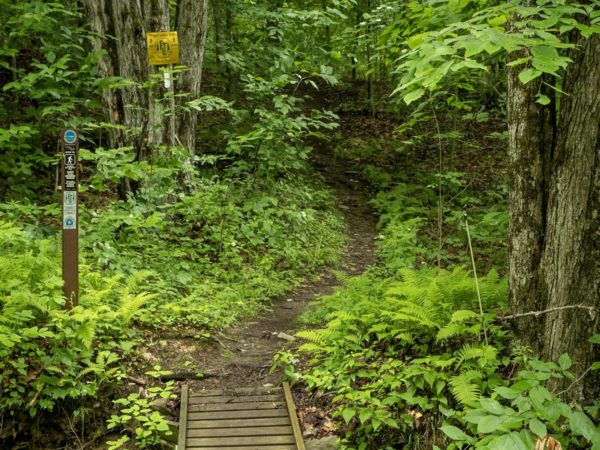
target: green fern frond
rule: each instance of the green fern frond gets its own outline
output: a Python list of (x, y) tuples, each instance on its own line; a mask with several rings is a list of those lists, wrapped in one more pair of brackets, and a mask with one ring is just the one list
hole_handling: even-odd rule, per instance
[(458, 336), (464, 334), (467, 329), (463, 324), (457, 323), (450, 323), (445, 326), (441, 328), (438, 332), (436, 336), (436, 341), (438, 342), (446, 340), (452, 337)]
[(466, 360), (479, 359), (484, 359), (490, 362), (496, 361), (497, 359), (498, 349), (492, 346), (488, 345), (479, 345), (465, 344), (462, 349), (458, 353), (459, 360), (458, 363), (461, 364)]
[(471, 370), (472, 371), (467, 371), (451, 378), (450, 381), (450, 390), (456, 400), (463, 405), (471, 405), (477, 402), (481, 394), (481, 373), (477, 371)]
[(322, 344), (327, 336), (331, 335), (331, 331), (327, 329), (320, 329), (316, 330), (306, 330), (300, 331), (295, 335), (298, 337), (306, 340), (314, 344)]

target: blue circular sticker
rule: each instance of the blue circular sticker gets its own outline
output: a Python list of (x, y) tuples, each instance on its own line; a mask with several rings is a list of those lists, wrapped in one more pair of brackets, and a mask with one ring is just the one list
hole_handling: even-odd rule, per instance
[(72, 144), (76, 142), (77, 138), (77, 134), (74, 130), (68, 129), (70, 130), (66, 130), (64, 134), (64, 141), (69, 144)]

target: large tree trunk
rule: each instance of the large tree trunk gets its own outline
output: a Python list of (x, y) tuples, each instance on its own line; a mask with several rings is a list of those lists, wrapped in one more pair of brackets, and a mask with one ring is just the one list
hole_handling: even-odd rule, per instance
[[(548, 204), (544, 254), (541, 264), (547, 298), (547, 308), (559, 308), (573, 304), (596, 308), (595, 313), (584, 309), (560, 309), (547, 318), (544, 331), (544, 356), (555, 361), (565, 351), (573, 358), (576, 373), (581, 373), (596, 360), (600, 360), (599, 345), (595, 352), (588, 340), (591, 335), (599, 332), (600, 282), (600, 58), (600, 35), (596, 34), (588, 39), (580, 39), (580, 47), (571, 54), (573, 61), (565, 76), (563, 88), (569, 95), (563, 97), (561, 103)], [(600, 392), (600, 378), (597, 370), (587, 376), (582, 390), (575, 387), (572, 396), (591, 399)]]
[[(524, 85), (519, 82), (516, 69), (509, 69), (509, 148), (511, 172), (510, 179), (510, 290), (511, 308), (515, 314), (533, 311), (552, 310), (545, 314), (515, 319), (515, 330), (522, 341), (546, 358), (555, 360), (565, 352), (573, 358), (575, 374), (582, 374), (600, 355), (587, 340), (593, 333), (598, 333), (600, 298), (599, 170), (600, 164), (600, 36), (596, 35), (586, 40), (580, 39), (580, 45), (571, 56), (574, 61), (565, 74), (563, 89), (569, 94), (561, 98), (558, 124), (552, 107), (543, 107), (535, 102), (535, 94), (539, 91), (541, 80)], [(585, 400), (597, 398), (600, 388), (597, 372), (590, 372), (582, 383), (572, 387), (567, 393), (568, 399)], [(562, 308), (579, 304), (588, 308)]]
[[(202, 76), (202, 70), (207, 30), (207, 10), (208, 4), (207, 0), (180, 0), (177, 7), (177, 26), (180, 44), (180, 63), (188, 68), (180, 75), (177, 88), (179, 92), (188, 94), (184, 97), (180, 97), (180, 105), (187, 101), (199, 98)], [(176, 134), (181, 145), (188, 150), (190, 157), (194, 155), (196, 142), (195, 137), (198, 118), (198, 113), (192, 110), (182, 112), (178, 117), (177, 130)]]
[[(171, 111), (172, 91), (171, 96), (167, 95), (169, 93), (165, 87), (163, 81), (163, 72), (156, 66), (149, 66), (149, 77), (152, 82), (148, 92), (148, 146), (152, 153), (156, 153), (161, 146), (174, 146), (175, 144), (173, 137), (174, 129), (171, 120), (167, 120), (167, 116), (172, 117), (175, 111)], [(143, 5), (144, 7), (144, 19), (146, 27), (146, 32), (162, 32), (170, 30), (170, 16), (168, 0), (145, 0)]]

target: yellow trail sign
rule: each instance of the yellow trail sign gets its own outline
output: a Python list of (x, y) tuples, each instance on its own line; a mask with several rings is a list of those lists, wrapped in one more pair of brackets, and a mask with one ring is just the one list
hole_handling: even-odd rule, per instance
[(146, 34), (147, 42), (148, 57), (150, 65), (160, 65), (179, 64), (179, 48), (177, 32), (151, 32)]

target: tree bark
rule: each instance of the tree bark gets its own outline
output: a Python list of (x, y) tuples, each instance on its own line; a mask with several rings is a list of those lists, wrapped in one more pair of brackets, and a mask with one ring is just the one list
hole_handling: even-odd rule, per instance
[[(149, 66), (149, 77), (152, 83), (148, 93), (148, 146), (151, 152), (155, 154), (161, 146), (174, 146), (175, 143), (172, 137), (174, 132), (173, 128), (172, 121), (166, 119), (169, 115), (171, 118), (175, 111), (170, 111), (172, 97), (169, 96), (169, 91), (164, 86), (162, 75), (164, 73), (156, 66)], [(170, 30), (170, 17), (168, 0), (145, 0), (143, 5), (144, 7), (144, 16), (146, 32), (161, 32)], [(170, 92), (171, 96), (173, 91)]]
[[(199, 98), (202, 78), (202, 70), (207, 30), (207, 0), (179, 0), (177, 8), (177, 27), (179, 35), (181, 64), (188, 68), (181, 73), (178, 83), (178, 91), (187, 95), (179, 98), (179, 107), (187, 101)], [(198, 113), (194, 111), (183, 110), (178, 117), (177, 129), (176, 133), (180, 144), (189, 151), (190, 157), (189, 165), (195, 151), (195, 137), (198, 118)]]
[[(553, 158), (553, 171), (549, 194), (544, 251), (540, 269), (543, 274), (548, 308), (559, 307), (575, 303), (600, 308), (600, 300), (600, 35), (596, 34), (587, 39), (580, 38), (576, 50), (570, 55), (573, 61), (565, 76), (563, 88), (568, 94), (562, 98), (557, 133), (556, 149)], [(591, 335), (599, 332), (599, 311), (591, 314), (581, 310), (561, 310), (547, 319), (543, 330), (544, 342), (544, 357), (555, 361), (563, 353), (568, 353), (573, 359), (575, 373), (582, 373), (596, 360), (600, 360), (600, 346), (594, 347), (587, 341)], [(570, 398), (590, 399), (600, 392), (600, 379), (598, 371), (593, 371), (586, 378), (583, 385), (574, 388)]]
[[(575, 374), (582, 374), (600, 354), (588, 341), (589, 337), (598, 332), (600, 300), (600, 176), (600, 36), (595, 35), (587, 39), (575, 38), (579, 45), (571, 56), (573, 62), (566, 71), (563, 88), (568, 95), (562, 96), (558, 121), (554, 112), (555, 102), (548, 108), (535, 103), (535, 97), (542, 87), (540, 79), (523, 86), (517, 78), (518, 71), (510, 68), (508, 83), (509, 92), (510, 222), (509, 280), (511, 308), (514, 314), (545, 309), (559, 308), (545, 315), (523, 317), (515, 320), (516, 333), (521, 340), (544, 358), (555, 360), (565, 352), (573, 358)], [(600, 381), (597, 371), (586, 376), (582, 383), (565, 393), (570, 400), (588, 401), (597, 397), (600, 392)], [(579, 309), (561, 309), (560, 306), (579, 304), (596, 308), (594, 313)]]

